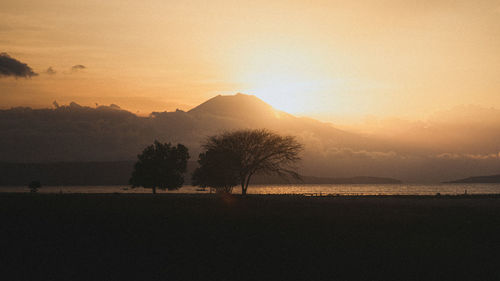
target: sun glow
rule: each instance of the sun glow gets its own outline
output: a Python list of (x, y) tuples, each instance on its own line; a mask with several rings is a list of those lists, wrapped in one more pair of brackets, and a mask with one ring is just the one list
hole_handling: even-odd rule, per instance
[(254, 83), (255, 87), (249, 89), (248, 94), (255, 94), (278, 109), (291, 113), (302, 113), (310, 110), (309, 97), (318, 93), (322, 88), (319, 81), (301, 80), (300, 76), (284, 74), (285, 73), (277, 73), (273, 75), (263, 76)]
[(318, 102), (312, 102), (310, 98), (322, 95), (327, 95), (335, 90), (335, 79), (328, 77), (324, 64), (321, 60), (318, 53), (309, 52), (309, 50), (279, 47), (274, 48), (265, 48), (260, 51), (254, 51), (249, 53), (252, 55), (246, 56), (248, 61), (242, 75), (239, 80), (245, 85), (242, 92), (256, 95), (272, 105), (276, 108), (291, 113), (305, 113), (314, 110)]

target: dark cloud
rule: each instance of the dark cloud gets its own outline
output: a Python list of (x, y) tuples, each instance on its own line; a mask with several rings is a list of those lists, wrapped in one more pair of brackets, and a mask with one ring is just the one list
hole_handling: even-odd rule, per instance
[(52, 67), (49, 67), (45, 72), (46, 74), (53, 75), (57, 73)]
[(71, 67), (71, 71), (78, 71), (86, 69), (86, 66), (79, 64), (80, 65), (75, 65)]
[(0, 77), (4, 76), (7, 77), (11, 76), (12, 77), (21, 77), (26, 78), (39, 75), (33, 71), (31, 67), (26, 64), (19, 61), (11, 57), (6, 53), (0, 53)]

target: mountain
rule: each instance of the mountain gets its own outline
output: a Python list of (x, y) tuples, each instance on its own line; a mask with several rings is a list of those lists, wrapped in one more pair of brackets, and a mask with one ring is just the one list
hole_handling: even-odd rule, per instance
[(481, 176), (477, 176), (460, 179), (446, 182), (444, 183), (500, 183), (500, 174), (496, 174), (498, 175)]
[[(208, 136), (229, 130), (248, 128), (266, 128), (281, 134), (294, 135), (305, 147), (299, 172), (305, 175), (332, 178), (350, 178), (362, 175), (371, 175), (384, 178), (396, 178), (408, 182), (440, 182), (450, 178), (457, 178), (466, 173), (484, 174), (497, 172), (500, 168), (499, 154), (488, 147), (488, 154), (479, 154), (476, 146), (472, 146), (473, 153), (465, 153), (468, 149), (461, 145), (459, 152), (451, 145), (432, 146), (424, 145), (442, 137), (442, 130), (427, 130), (424, 138), (419, 139), (408, 134), (405, 138), (415, 141), (399, 141), (399, 137), (384, 138), (338, 129), (332, 124), (304, 117), (299, 117), (277, 110), (255, 96), (242, 94), (223, 96), (216, 96), (188, 111), (177, 110), (173, 112), (153, 112), (147, 117), (138, 116), (115, 105), (94, 107), (83, 106), (73, 103), (48, 109), (34, 109), (27, 107), (18, 107), (0, 111), (0, 161), (14, 163), (83, 162), (101, 162), (134, 161), (138, 153), (155, 140), (165, 142), (182, 143), (188, 147), (192, 161), (196, 161), (202, 143)], [(450, 134), (450, 128), (446, 134), (457, 140), (466, 133), (462, 130)]]
[(225, 96), (219, 95), (210, 99), (196, 107), (188, 111), (188, 113), (194, 116), (203, 116), (210, 115), (216, 117), (223, 117), (248, 121), (253, 121), (257, 119), (261, 119), (267, 120), (288, 114), (276, 110), (270, 105), (255, 96), (238, 93), (237, 95)]
[(230, 96), (217, 96), (187, 112), (179, 110), (172, 112), (153, 112), (149, 117), (141, 117), (115, 106), (91, 108), (72, 103), (67, 106), (59, 106), (53, 109), (14, 108), (7, 110), (0, 110), (0, 130), (2, 134), (0, 141), (0, 160), (8, 162), (86, 161), (102, 161), (133, 160), (142, 149), (156, 139), (161, 141), (180, 142), (185, 143), (196, 156), (199, 151), (200, 143), (208, 136), (226, 130), (245, 128), (267, 128), (282, 133), (292, 134), (302, 139), (311, 137), (323, 139), (330, 146), (355, 145), (366, 141), (363, 137), (337, 129), (330, 124), (306, 118), (300, 118), (276, 110), (255, 96), (240, 94)]
[(276, 110), (270, 105), (255, 96), (238, 93), (239, 94), (225, 96), (219, 95), (203, 103), (187, 112), (186, 114), (204, 125), (198, 127), (202, 132), (205, 127), (208, 135), (216, 131), (222, 129), (255, 128), (259, 128), (264, 127), (279, 132), (295, 135), (299, 137), (306, 135), (312, 135), (320, 137), (330, 145), (339, 146), (364, 147), (375, 144), (362, 136), (335, 128), (332, 124), (322, 122), (309, 118), (297, 117), (282, 111)]

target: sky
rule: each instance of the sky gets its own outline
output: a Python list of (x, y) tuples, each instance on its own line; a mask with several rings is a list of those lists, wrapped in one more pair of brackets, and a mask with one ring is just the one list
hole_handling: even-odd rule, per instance
[(63, 105), (73, 101), (84, 105), (117, 104), (130, 111), (145, 115), (153, 111), (187, 110), (216, 95), (242, 93), (253, 94), (281, 110), (326, 121), (341, 121), (366, 116), (394, 116), (417, 119), (437, 111), (468, 104), (500, 108), (500, 0), (461, 1), (443, 0), (402, 1), (398, 0), (363, 1), (263, 1), (259, 0), (247, 1), (221, 0), (203, 1), (49, 0), (0, 0), (0, 52), (28, 65), (36, 74), (27, 78), (10, 75), (0, 76), (0, 109), (15, 106), (50, 107), (54, 100)]

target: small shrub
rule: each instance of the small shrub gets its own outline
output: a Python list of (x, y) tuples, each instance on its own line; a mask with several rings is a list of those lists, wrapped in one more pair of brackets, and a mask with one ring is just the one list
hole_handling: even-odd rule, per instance
[(35, 181), (31, 181), (29, 184), (30, 192), (33, 193), (37, 193), (39, 188), (41, 188), (41, 184), (40, 181), (36, 180)]

